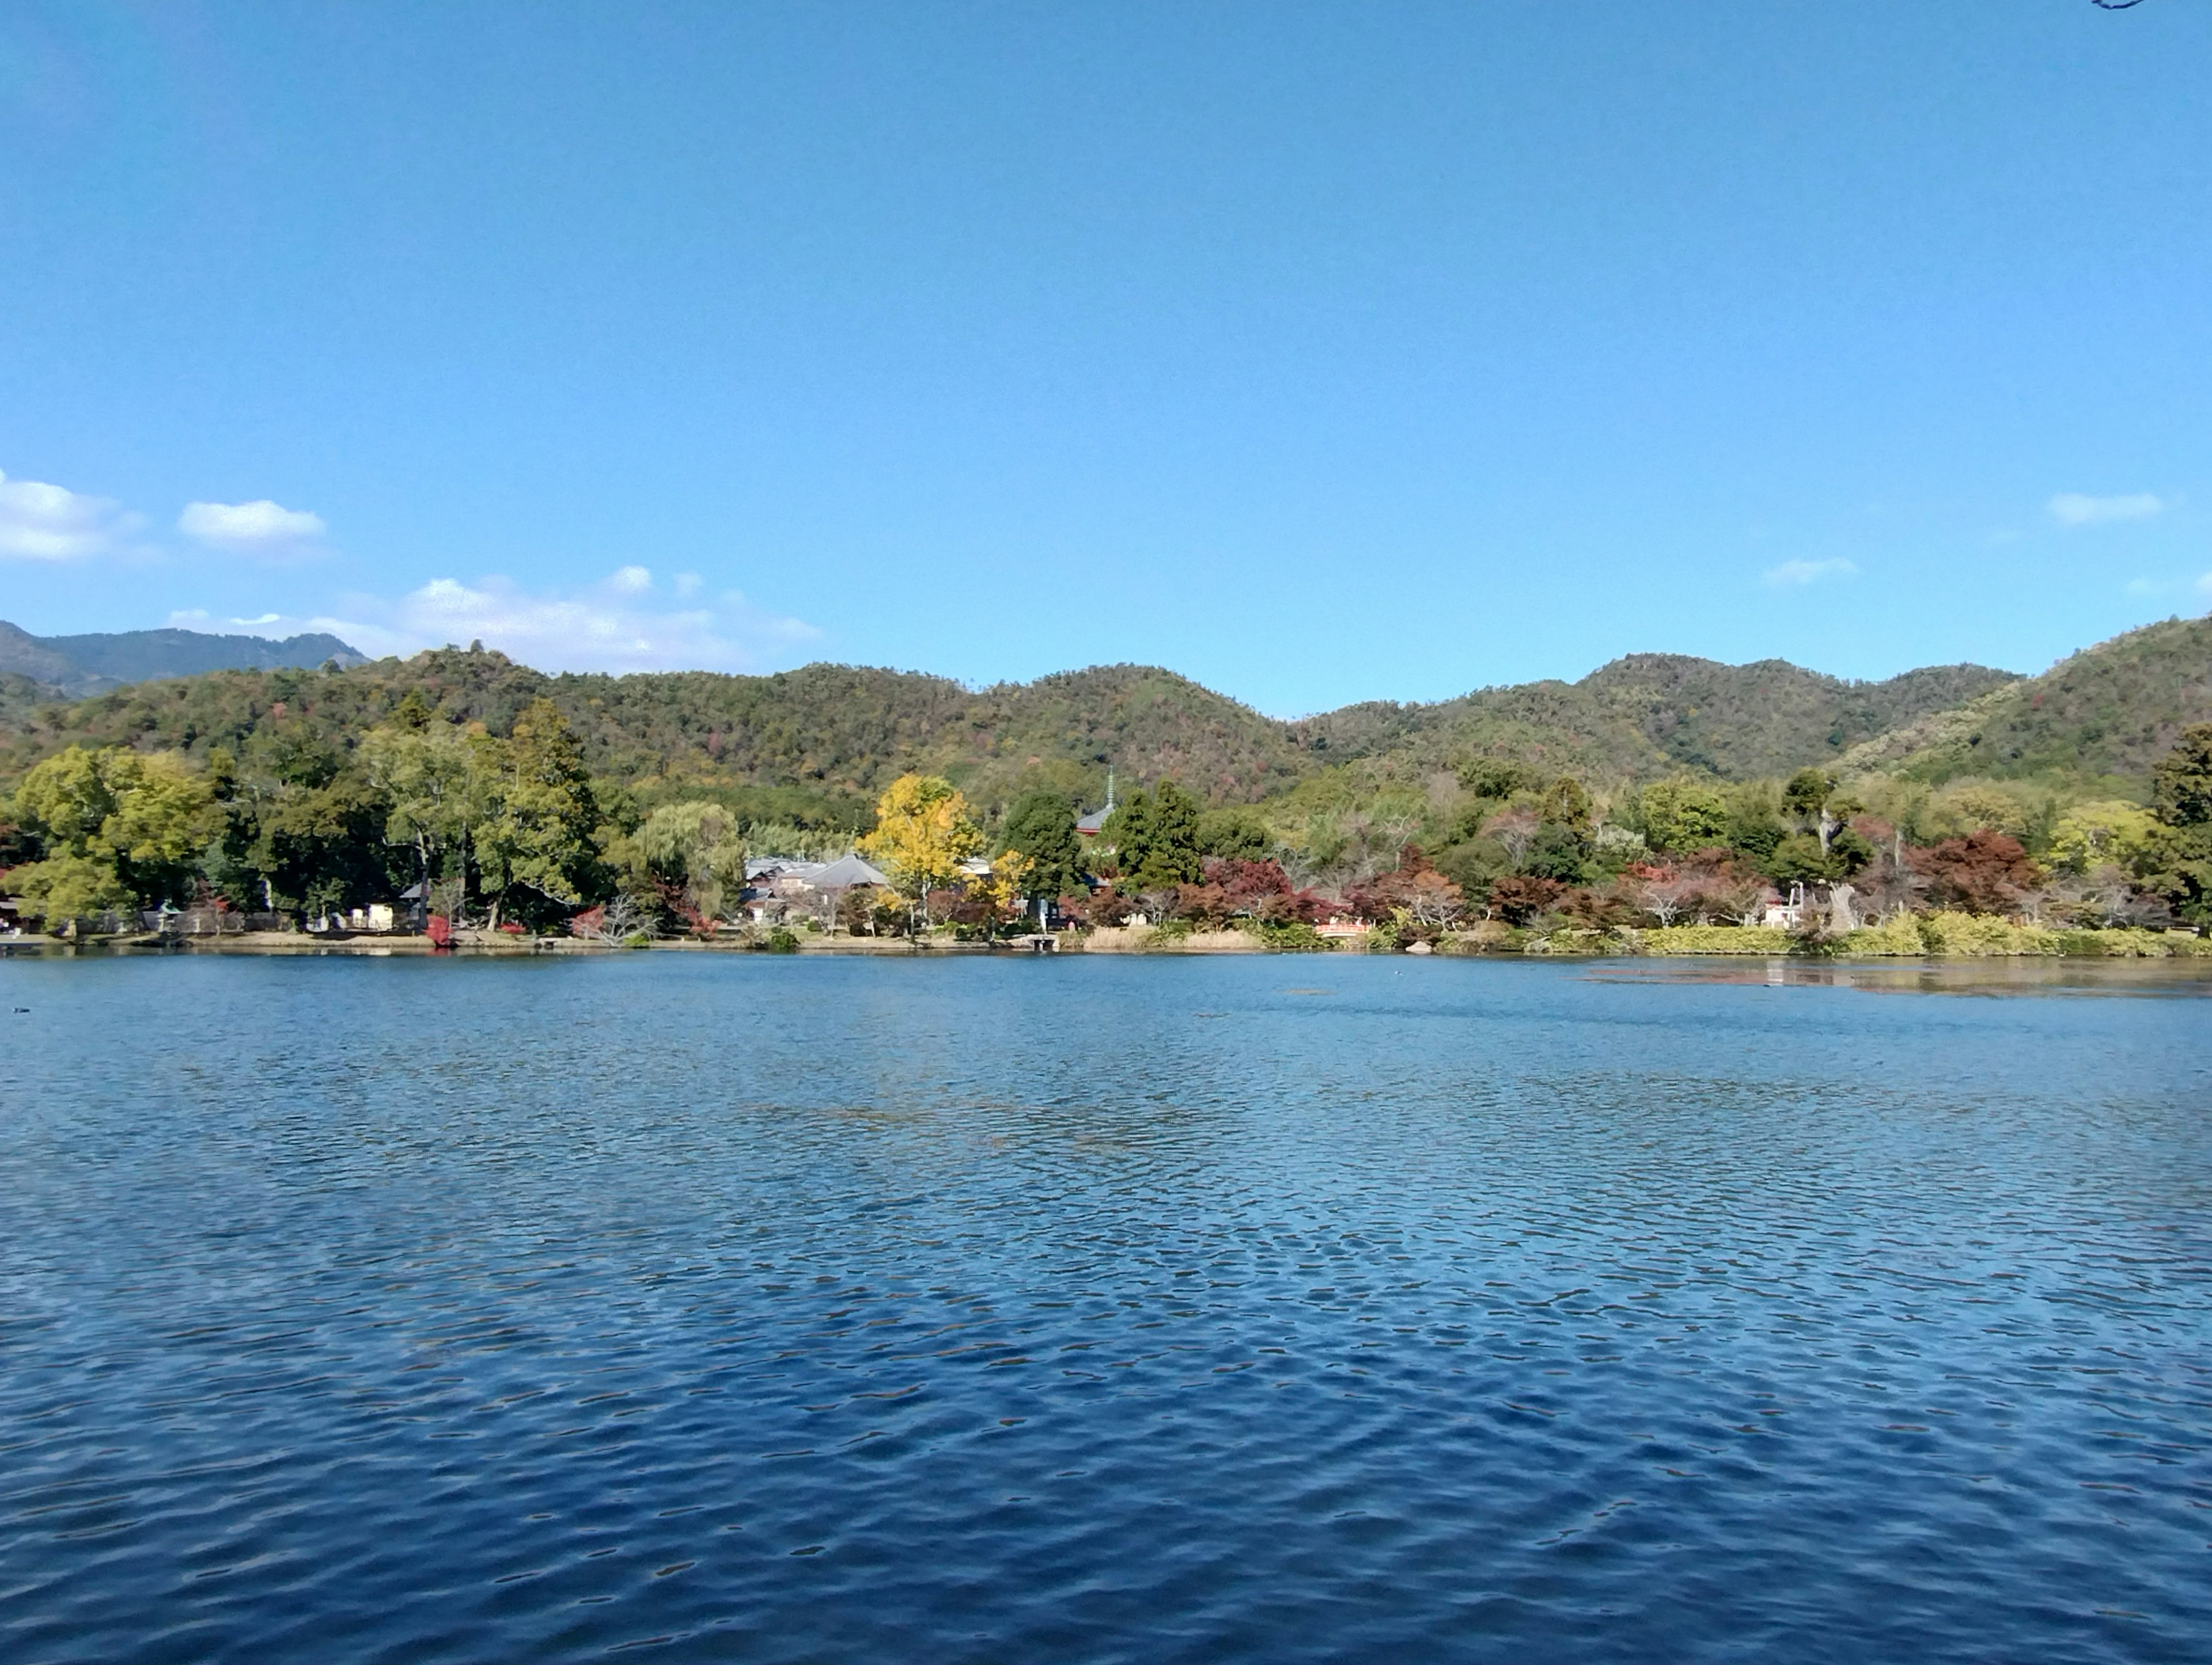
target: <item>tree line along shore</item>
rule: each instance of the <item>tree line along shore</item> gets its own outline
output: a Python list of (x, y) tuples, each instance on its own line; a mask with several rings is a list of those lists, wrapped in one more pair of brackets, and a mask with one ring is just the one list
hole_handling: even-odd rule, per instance
[(973, 945), (1044, 938), (1070, 947), (1547, 952), (2200, 955), (2212, 949), (2212, 724), (2184, 726), (2132, 794), (2113, 780), (1917, 779), (1911, 772), (1814, 765), (1740, 781), (1683, 769), (1654, 780), (1607, 781), (1492, 750), (1436, 757), (1418, 775), (1322, 769), (1243, 803), (1202, 794), (1164, 769), (1087, 818), (1083, 788), (1045, 764), (979, 804), (944, 773), (910, 768), (866, 800), (823, 813), (821, 793), (725, 783), (678, 769), (595, 770), (570, 716), (543, 693), (495, 723), (413, 689), (351, 721), (311, 720), (319, 688), (349, 674), (295, 673), (299, 712), (276, 700), (230, 732), (62, 744), (20, 769), (0, 816), (0, 891), (20, 933), (78, 938), (238, 933), (360, 935), (363, 910), (445, 943), (702, 944), (750, 947)]

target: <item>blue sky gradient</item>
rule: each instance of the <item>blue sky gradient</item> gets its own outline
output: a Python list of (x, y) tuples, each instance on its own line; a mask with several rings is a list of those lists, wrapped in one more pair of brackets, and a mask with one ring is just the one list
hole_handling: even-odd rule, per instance
[(0, 15), (0, 614), (34, 630), (336, 624), (374, 651), (476, 635), (546, 667), (773, 669), (823, 657), (993, 680), (1124, 659), (1164, 664), (1278, 714), (1585, 671), (1628, 650), (1785, 658), (1848, 676), (1966, 659), (2030, 670), (2136, 623), (2212, 606), (2212, 8), (2157, 0), (2118, 13), (2077, 0), (1960, 8), (1790, 4), (462, 6), (32, 3)]

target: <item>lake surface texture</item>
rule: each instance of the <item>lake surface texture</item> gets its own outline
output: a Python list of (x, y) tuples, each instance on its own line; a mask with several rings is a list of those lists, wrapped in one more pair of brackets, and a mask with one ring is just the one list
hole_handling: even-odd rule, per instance
[(2201, 981), (1981, 995), (1618, 979), (1587, 965), (1324, 958), (877, 961), (643, 954), (563, 961), (12, 959), (0, 964), (0, 1659), (33, 1662), (701, 1660), (786, 1661), (2080, 1661), (2212, 1659), (2212, 1004)]

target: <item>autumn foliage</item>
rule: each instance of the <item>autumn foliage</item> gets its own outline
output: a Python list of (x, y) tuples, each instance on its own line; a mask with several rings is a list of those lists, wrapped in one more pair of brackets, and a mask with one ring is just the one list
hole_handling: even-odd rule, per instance
[(2041, 879), (2041, 871), (2018, 841), (2004, 834), (1984, 829), (1911, 853), (1911, 866), (1927, 880), (1929, 898), (1938, 906), (1978, 914), (2002, 914), (2013, 911)]

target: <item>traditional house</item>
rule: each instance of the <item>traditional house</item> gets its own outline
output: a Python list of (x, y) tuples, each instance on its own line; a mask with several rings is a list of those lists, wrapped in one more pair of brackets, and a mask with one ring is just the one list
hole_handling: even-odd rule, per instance
[(889, 878), (872, 864), (854, 854), (848, 854), (823, 866), (811, 876), (810, 883), (817, 890), (839, 893), (855, 887), (865, 885), (889, 889)]
[(780, 922), (793, 907), (808, 909), (829, 920), (847, 892), (860, 886), (889, 889), (890, 880), (881, 871), (855, 854), (849, 853), (832, 862), (820, 863), (787, 858), (750, 858), (746, 864), (747, 884), (743, 904), (755, 923)]

